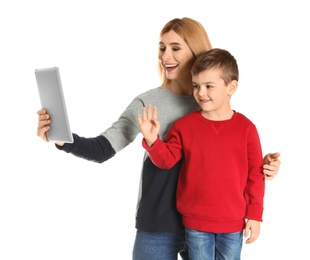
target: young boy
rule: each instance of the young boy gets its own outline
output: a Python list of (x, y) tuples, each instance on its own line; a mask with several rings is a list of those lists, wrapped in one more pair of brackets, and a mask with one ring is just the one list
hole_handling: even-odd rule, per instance
[(193, 66), (192, 70), (193, 94), (201, 109), (191, 113), (177, 120), (170, 129), (165, 142), (158, 138), (160, 123), (157, 119), (157, 109), (149, 104), (147, 113), (143, 107), (142, 116), (138, 115), (140, 129), (144, 137), (143, 146), (147, 151), (152, 161), (160, 168), (169, 169), (182, 158), (183, 162), (177, 188), (177, 209), (182, 215), (182, 219), (185, 229), (190, 259), (240, 259), (243, 238), (242, 233), (244, 229), (244, 237), (250, 236), (245, 243), (252, 243), (258, 238), (262, 219), (265, 184), (263, 170), (263, 159), (261, 146), (258, 133), (254, 124), (242, 114), (231, 109), (230, 99), (237, 89), (239, 75), (237, 61), (228, 51), (220, 49), (213, 49), (198, 57)]

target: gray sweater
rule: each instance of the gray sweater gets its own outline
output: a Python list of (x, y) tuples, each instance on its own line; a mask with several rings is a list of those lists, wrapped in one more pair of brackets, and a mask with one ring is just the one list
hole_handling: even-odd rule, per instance
[[(94, 138), (84, 138), (74, 134), (74, 143), (65, 145), (57, 148), (73, 154), (79, 157), (101, 163), (108, 159), (134, 141), (137, 136), (140, 132), (137, 120), (137, 114), (141, 113), (142, 107), (151, 104), (157, 107), (158, 113), (158, 119), (160, 123), (160, 138), (164, 140), (168, 131), (175, 120), (190, 112), (200, 109), (194, 98), (191, 96), (178, 95), (163, 87), (157, 87), (139, 95), (131, 102), (116, 122), (99, 136)], [(172, 169), (166, 170), (160, 169), (154, 165), (145, 153), (142, 167), (136, 217), (136, 228), (143, 231), (154, 232), (159, 232), (176, 231), (183, 228), (180, 215), (176, 209), (176, 201), (175, 199), (178, 176), (181, 162), (178, 162)]]

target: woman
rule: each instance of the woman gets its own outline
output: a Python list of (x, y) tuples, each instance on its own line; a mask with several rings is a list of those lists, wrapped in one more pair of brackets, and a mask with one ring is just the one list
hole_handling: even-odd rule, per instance
[[(159, 58), (159, 69), (162, 85), (139, 95), (131, 102), (116, 122), (99, 136), (92, 138), (86, 138), (73, 134), (75, 141), (71, 144), (56, 143), (56, 148), (85, 159), (101, 163), (109, 159), (132, 142), (140, 132), (136, 117), (145, 105), (152, 104), (157, 107), (160, 117), (158, 118), (161, 123), (160, 138), (164, 140), (168, 130), (174, 121), (182, 116), (199, 108), (199, 107), (192, 95), (193, 89), (191, 77), (191, 68), (196, 58), (203, 52), (212, 48), (207, 34), (203, 26), (198, 22), (189, 18), (177, 18), (168, 22), (163, 28), (160, 34), (158, 58)], [(145, 154), (143, 161), (140, 190), (136, 216), (136, 235), (133, 256), (133, 260), (176, 260), (179, 252), (183, 258), (187, 260), (184, 230), (180, 215), (177, 211), (175, 196), (178, 176), (181, 162), (178, 162), (171, 170), (163, 170), (156, 167)], [(271, 179), (277, 174), (280, 164), (279, 153), (265, 155), (264, 173), (267, 179)], [(37, 135), (48, 142), (46, 134), (50, 127), (50, 115), (42, 109), (37, 112), (39, 121)]]

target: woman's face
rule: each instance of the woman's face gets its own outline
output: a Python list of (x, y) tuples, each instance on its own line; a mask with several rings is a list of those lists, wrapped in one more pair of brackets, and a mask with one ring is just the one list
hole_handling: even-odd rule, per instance
[(161, 36), (159, 44), (159, 48), (158, 57), (163, 68), (166, 74), (166, 77), (170, 80), (188, 80), (188, 78), (191, 78), (191, 70), (194, 60), (194, 56), (191, 50), (185, 41), (175, 32), (172, 30)]

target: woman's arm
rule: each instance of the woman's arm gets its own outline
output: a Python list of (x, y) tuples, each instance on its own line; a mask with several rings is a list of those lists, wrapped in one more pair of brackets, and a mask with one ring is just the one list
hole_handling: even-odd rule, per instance
[(271, 180), (277, 175), (280, 168), (281, 161), (279, 160), (280, 154), (281, 153), (278, 152), (274, 153), (270, 153), (266, 154), (264, 158), (264, 162), (263, 171), (265, 175), (265, 179), (270, 180)]
[[(74, 143), (65, 143), (57, 142), (55, 143), (57, 148), (71, 154), (84, 159), (96, 162), (101, 163), (111, 158), (119, 151), (125, 147), (133, 141), (139, 133), (139, 129), (136, 120), (137, 111), (142, 109), (143, 102), (140, 98), (135, 98), (115, 122), (107, 129), (102, 133), (96, 137), (89, 138), (81, 137), (77, 134), (73, 134), (74, 139)], [(46, 134), (50, 127), (51, 117), (45, 109), (41, 109), (37, 111), (38, 119), (37, 135), (43, 140), (47, 142), (49, 141)]]
[(64, 145), (60, 146), (56, 144), (56, 146), (58, 149), (74, 155), (81, 158), (99, 163), (102, 163), (107, 160), (113, 157), (116, 153), (108, 140), (104, 136), (100, 135), (96, 137), (92, 138), (87, 138), (78, 136), (77, 134), (73, 134), (74, 142), (72, 143), (65, 143)]

